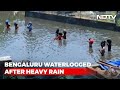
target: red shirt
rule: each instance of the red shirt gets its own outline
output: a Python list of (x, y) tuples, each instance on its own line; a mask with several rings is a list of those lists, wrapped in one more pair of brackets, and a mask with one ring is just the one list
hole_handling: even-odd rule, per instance
[(91, 38), (89, 41), (90, 44), (93, 44), (94, 42), (93, 38), (92, 40)]
[(62, 36), (60, 34), (58, 37), (58, 40), (62, 40)]

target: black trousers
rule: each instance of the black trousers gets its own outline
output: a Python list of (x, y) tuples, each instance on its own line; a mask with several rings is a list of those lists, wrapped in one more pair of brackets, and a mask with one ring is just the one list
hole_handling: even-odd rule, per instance
[(92, 44), (89, 44), (89, 47), (92, 48)]
[(111, 51), (111, 45), (108, 45), (108, 51)]

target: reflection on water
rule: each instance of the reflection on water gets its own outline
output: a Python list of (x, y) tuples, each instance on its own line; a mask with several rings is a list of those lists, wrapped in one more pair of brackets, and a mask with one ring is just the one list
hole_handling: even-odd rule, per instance
[(67, 44), (67, 43), (66, 39), (63, 39), (63, 45), (66, 46)]
[[(62, 61), (75, 62), (88, 61), (92, 63), (95, 63), (95, 60), (97, 60), (101, 59), (106, 60), (120, 58), (120, 52), (119, 54), (120, 48), (120, 41), (116, 41), (120, 39), (115, 40), (117, 39), (115, 38), (119, 38), (119, 33), (117, 32), (105, 30), (101, 30), (92, 28), (75, 25), (66, 24), (62, 23), (44, 20), (32, 18), (25, 18), (26, 24), (30, 21), (33, 23), (33, 30), (30, 34), (24, 25), (24, 21), (19, 21), (20, 25), (19, 23), (20, 26), (18, 31), (15, 31), (13, 26), (12, 24), (11, 30), (10, 32), (6, 34), (0, 33), (0, 56), (11, 56), (13, 59), (13, 61), (27, 60), (34, 61)], [(108, 53), (106, 49), (106, 51), (104, 59), (100, 54), (99, 51), (100, 46), (100, 42), (104, 40), (108, 40), (106, 39), (111, 38), (112, 42), (113, 42), (112, 51), (111, 53)], [(64, 27), (65, 28), (67, 32), (67, 39), (65, 40), (60, 41), (54, 40), (55, 36), (55, 32), (58, 27), (60, 30), (60, 32), (63, 32)], [(95, 43), (93, 44), (93, 48), (89, 48), (89, 44), (88, 42), (89, 38), (91, 38), (95, 39)]]
[(111, 60), (113, 58), (112, 53), (113, 52), (108, 52), (107, 56), (107, 60)]
[(18, 30), (14, 30), (16, 31), (13, 33), (18, 34)]
[(62, 40), (58, 40), (58, 46), (62, 46)]
[[(13, 59), (13, 61), (27, 60), (34, 61), (56, 61), (73, 62), (90, 61), (88, 62), (95, 63), (95, 61), (96, 61), (101, 59), (106, 61), (107, 60), (114, 60), (120, 58), (120, 39), (119, 35), (120, 33), (112, 31), (95, 29), (93, 28), (86, 27), (75, 25), (66, 24), (62, 23), (44, 20), (32, 18), (25, 18), (25, 21), (24, 20), (20, 20), (19, 23), (19, 30), (17, 31), (14, 30), (14, 26), (12, 24), (11, 31), (5, 34), (3, 31), (0, 33), (0, 56), (11, 56)], [(112, 41), (112, 50), (111, 52), (107, 52), (107, 49), (104, 57), (101, 57), (101, 54), (99, 53), (100, 43), (101, 41), (106, 40), (108, 39), (109, 37)], [(60, 41), (54, 40), (55, 36), (55, 32), (58, 27), (62, 33), (64, 28), (66, 29), (67, 33), (67, 39), (65, 40)], [(26, 25), (30, 20), (33, 24), (33, 29), (32, 33), (29, 33), (24, 24), (25, 23), (26, 20)], [(88, 42), (89, 38), (93, 38), (96, 40), (95, 41), (92, 48), (89, 48), (89, 44)], [(18, 19), (17, 17), (14, 19)], [(37, 78), (39, 77), (34, 77)], [(76, 77), (79, 78), (81, 77)]]
[(105, 56), (101, 56), (100, 59), (101, 61), (105, 61), (105, 59), (106, 61)]
[(93, 52), (93, 48), (89, 47), (89, 53), (92, 54)]
[[(0, 21), (1, 21), (0, 32), (0, 49), (1, 53), (0, 51), (0, 56), (10, 56), (18, 58), (21, 57), (20, 55), (21, 53), (19, 52), (22, 52), (22, 47), (23, 49), (23, 50), (25, 49), (21, 46), (24, 46), (21, 44), (25, 43), (23, 41), (22, 34), (21, 34), (24, 30), (24, 23), (25, 25), (24, 17), (24, 13), (25, 12), (21, 11), (17, 14), (15, 16), (13, 15), (13, 11), (0, 11), (0, 18), (1, 16)], [(6, 30), (5, 27), (5, 20), (8, 19), (9, 19), (10, 23), (11, 27), (10, 25), (10, 30)], [(16, 19), (18, 22), (18, 26), (20, 27), (18, 31), (15, 31), (14, 24), (13, 24)], [(19, 57), (18, 56), (19, 54)]]
[[(105, 53), (105, 57), (101, 57), (100, 52), (99, 54), (100, 43), (102, 40), (106, 40), (109, 38), (111, 38), (113, 42), (113, 46), (115, 46), (111, 48), (114, 50), (112, 51), (113, 57), (110, 59), (115, 59), (117, 54), (117, 57), (120, 57), (120, 55), (118, 52), (120, 49), (120, 43), (115, 41), (115, 38), (119, 37), (119, 33), (111, 31), (95, 29), (87, 27), (80, 26), (67, 24), (56, 22), (45, 20), (30, 18), (26, 18), (26, 23), (30, 21), (34, 22), (33, 23), (34, 28), (33, 31), (33, 35), (35, 35), (34, 39), (35, 38), (36, 38), (35, 42), (39, 43), (34, 50), (32, 54), (34, 60), (38, 60), (38, 59), (42, 61), (89, 61), (93, 63), (96, 61), (94, 59), (98, 60), (101, 59), (105, 60), (108, 59), (109, 56), (106, 56), (109, 54), (107, 54), (108, 52)], [(66, 31), (67, 29), (67, 43), (65, 40), (61, 41), (55, 41), (51, 40), (55, 37), (55, 32), (57, 28), (59, 28), (61, 33), (65, 27)], [(95, 43), (93, 44), (93, 48), (89, 48), (88, 45), (88, 42), (87, 42), (89, 38), (93, 38), (95, 39)], [(118, 48), (116, 51), (115, 48), (116, 45)], [(86, 52), (88, 52), (88, 48), (89, 49), (89, 53)], [(60, 48), (58, 47), (56, 46), (60, 46)], [(90, 55), (91, 53), (92, 55), (92, 56)], [(115, 37), (112, 36), (114, 35)], [(64, 47), (65, 45), (65, 49)]]

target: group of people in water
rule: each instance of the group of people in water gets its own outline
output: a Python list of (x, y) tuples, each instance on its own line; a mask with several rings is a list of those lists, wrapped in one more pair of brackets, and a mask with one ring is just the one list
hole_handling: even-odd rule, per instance
[[(5, 29), (8, 34), (8, 30), (9, 32), (11, 30), (10, 25), (11, 27), (10, 22), (8, 19), (5, 21), (6, 29)], [(17, 32), (19, 27), (17, 21), (14, 22), (15, 32)]]
[[(106, 44), (108, 48), (108, 52), (112, 51), (111, 50), (112, 41), (109, 39), (105, 41), (102, 41), (101, 44), (101, 49), (99, 51), (102, 57), (103, 56), (105, 55)], [(63, 31), (63, 33), (59, 31), (61, 30), (57, 29), (55, 33), (56, 33), (56, 36), (54, 40), (58, 40), (61, 44), (62, 40), (65, 41), (66, 39), (66, 35), (67, 33), (65, 28)], [(5, 21), (6, 29), (7, 32), (10, 31), (11, 28), (9, 27), (11, 26), (9, 20), (8, 19)], [(27, 25), (27, 30), (28, 28), (29, 32), (32, 32), (33, 27), (32, 26), (32, 22), (29, 22)], [(89, 39), (89, 48), (92, 48), (92, 46), (95, 41), (94, 39), (90, 38)], [(14, 22), (15, 32), (17, 32), (19, 27), (17, 21)]]
[[(10, 22), (8, 19), (5, 21), (5, 30), (7, 34), (11, 29), (10, 25), (11, 27)], [(32, 22), (29, 22), (27, 25), (27, 30), (28, 28), (29, 32), (32, 32)], [(19, 25), (18, 27), (18, 22), (16, 21), (14, 21), (15, 32), (17, 33), (18, 31)]]
[(111, 39), (107, 39), (106, 41), (102, 41), (101, 44), (101, 48), (100, 52), (103, 57), (105, 53), (105, 49), (107, 49), (105, 47), (107, 44), (108, 50), (109, 53), (111, 50), (112, 43)]
[(67, 32), (65, 28), (63, 31), (63, 33), (59, 31), (61, 30), (57, 29), (56, 31), (56, 35), (54, 39), (54, 40), (58, 40), (59, 42), (60, 47), (62, 44), (62, 40), (63, 42), (63, 44), (66, 45), (66, 38), (67, 40), (66, 36)]
[[(112, 41), (111, 39), (107, 39), (106, 41), (102, 41), (100, 45), (101, 45), (101, 49), (99, 51), (102, 57), (103, 55), (104, 57), (105, 53), (106, 45), (108, 48), (108, 52), (110, 52), (111, 51)], [(92, 46), (95, 40), (91, 38), (89, 40), (89, 48), (92, 48)]]
[(56, 31), (56, 38), (55, 39), (59, 40), (66, 39), (66, 35), (67, 33), (65, 29), (64, 29), (62, 34), (58, 28)]
[[(112, 41), (111, 39), (107, 39), (106, 41), (101, 41), (101, 45), (100, 43), (101, 49), (99, 51), (102, 57), (103, 56), (105, 55), (105, 53), (106, 46), (109, 48), (107, 49), (109, 53), (111, 51)], [(56, 31), (56, 36), (55, 40), (62, 41), (62, 40), (66, 40), (66, 35), (67, 33), (65, 29), (64, 29), (62, 34), (58, 28)], [(96, 41), (92, 38), (89, 38), (89, 48), (92, 48), (93, 47), (93, 43)]]

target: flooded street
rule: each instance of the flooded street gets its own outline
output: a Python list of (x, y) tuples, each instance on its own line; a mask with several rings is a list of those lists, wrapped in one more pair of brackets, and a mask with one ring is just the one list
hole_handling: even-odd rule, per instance
[[(120, 48), (120, 42), (119, 32), (117, 32), (106, 30), (92, 29), (94, 28), (85, 27), (76, 25), (72, 25), (63, 23), (56, 22), (44, 20), (32, 18), (26, 18), (26, 22), (27, 24), (30, 20), (32, 22), (34, 27), (33, 32), (31, 37), (24, 36), (28, 40), (27, 42), (30, 44), (28, 45), (29, 49), (29, 56), (30, 60), (45, 61), (54, 61), (73, 62), (79, 62), (88, 61), (92, 63), (94, 63), (100, 59), (109, 60), (116, 59), (120, 58), (120, 52), (119, 54)], [(106, 52), (105, 57), (101, 57), (100, 53), (99, 52), (100, 47), (100, 43), (102, 40), (106, 40), (110, 38), (113, 41), (112, 52), (110, 53), (107, 52), (107, 46), (106, 48)], [(55, 36), (55, 32), (58, 27), (62, 33), (64, 28), (65, 28), (67, 32), (67, 39), (66, 41), (62, 41), (61, 45), (59, 45), (58, 41), (54, 40)], [(95, 40), (95, 42), (93, 46), (93, 49), (89, 49), (88, 44), (89, 37), (90, 38), (94, 38)]]
[[(32, 61), (49, 62), (55, 61), (58, 62), (80, 62), (87, 61), (93, 63), (94, 63), (100, 59), (109, 60), (113, 60), (120, 59), (120, 33), (118, 32), (111, 31), (107, 30), (95, 29), (87, 27), (80, 26), (78, 25), (74, 25), (45, 20), (33, 18), (27, 18), (29, 17), (25, 18), (25, 21), (22, 21), (20, 19), (19, 24), (20, 26), (17, 34), (13, 31), (15, 31), (13, 26), (12, 25), (12, 30), (8, 33), (6, 34), (3, 32), (0, 33), (0, 56), (11, 56), (14, 62), (15, 61), (28, 60)], [(99, 52), (100, 46), (100, 42), (103, 40), (107, 40), (109, 37), (112, 41), (112, 52), (110, 53), (109, 54), (106, 48), (106, 50), (105, 57), (101, 57), (100, 53)], [(58, 27), (62, 33), (64, 28), (65, 28), (67, 32), (67, 40), (60, 43), (57, 42), (59, 41), (54, 40), (55, 36), (55, 32)], [(28, 31), (24, 23), (24, 22), (27, 24), (30, 20), (33, 24), (33, 27), (32, 34), (28, 33)], [(93, 49), (89, 49), (89, 45), (88, 42), (89, 38), (93, 38), (95, 39), (95, 43), (93, 45)]]

